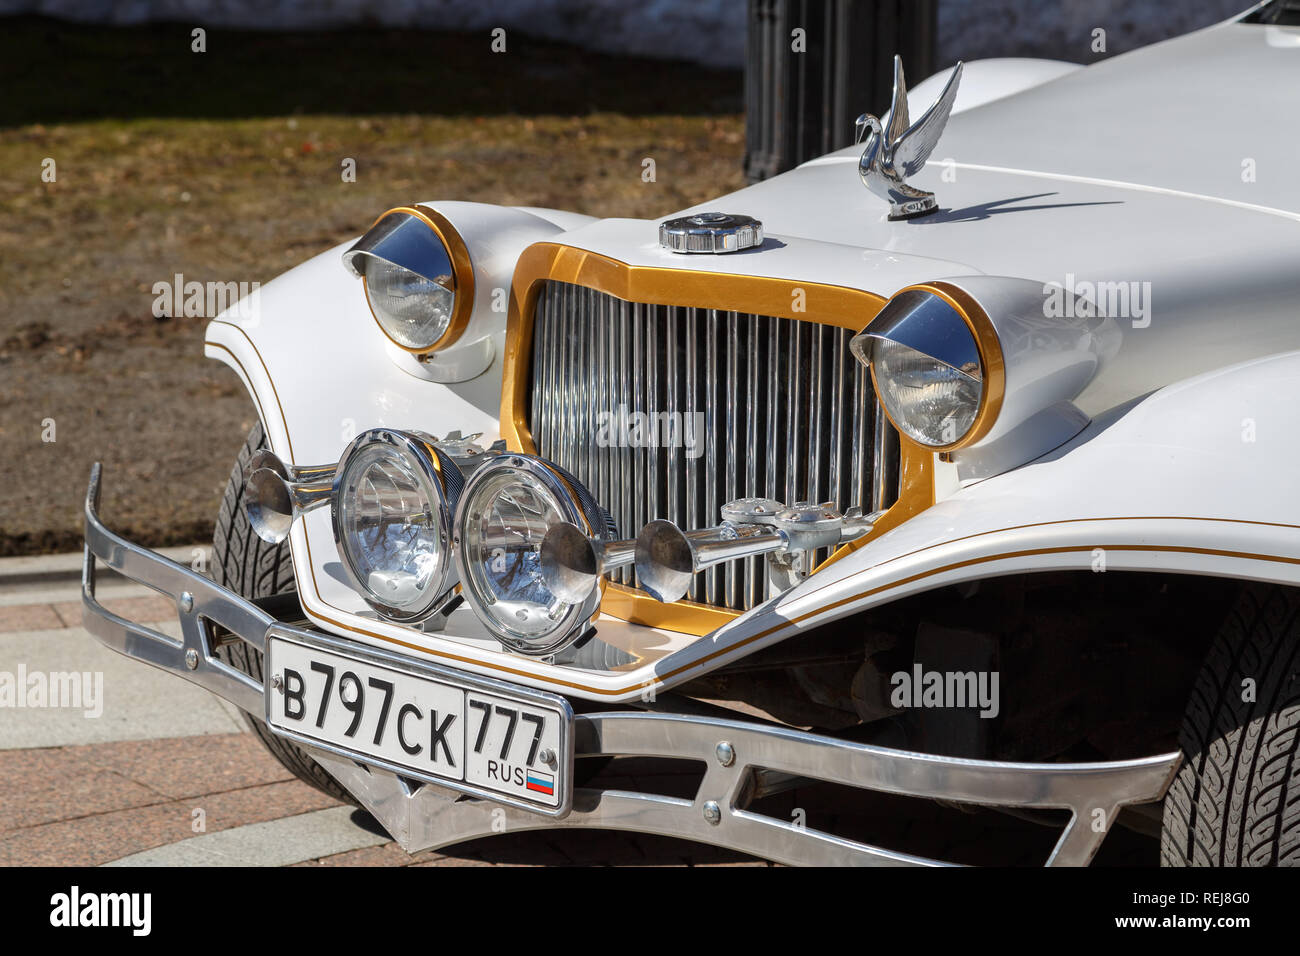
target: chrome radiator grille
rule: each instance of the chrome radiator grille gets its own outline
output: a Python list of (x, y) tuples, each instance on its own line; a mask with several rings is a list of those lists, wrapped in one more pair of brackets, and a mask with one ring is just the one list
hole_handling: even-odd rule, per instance
[[(718, 524), (720, 505), (739, 497), (764, 496), (784, 501), (833, 501), (843, 508), (860, 504), (866, 511), (890, 505), (898, 494), (898, 437), (876, 403), (869, 374), (848, 352), (852, 331), (817, 323), (711, 309), (630, 303), (601, 292), (563, 282), (546, 281), (537, 300), (533, 331), (530, 429), (538, 453), (572, 472), (613, 516), (623, 537), (633, 537), (649, 519), (666, 518), (689, 530)], [(764, 558), (726, 564), (698, 575), (687, 600), (745, 611), (768, 597)], [(629, 567), (611, 576), (615, 582), (636, 586), (634, 571)]]

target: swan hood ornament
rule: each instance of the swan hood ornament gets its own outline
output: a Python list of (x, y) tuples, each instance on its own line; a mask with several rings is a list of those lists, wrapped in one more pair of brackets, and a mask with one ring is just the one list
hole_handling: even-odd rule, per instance
[(934, 194), (908, 185), (905, 180), (921, 170), (939, 141), (952, 109), (962, 74), (963, 63), (959, 61), (939, 97), (913, 126), (910, 122), (905, 79), (901, 58), (894, 56), (894, 82), (891, 106), (883, 124), (877, 117), (864, 113), (857, 119), (855, 142), (866, 144), (859, 162), (859, 175), (867, 189), (890, 203), (890, 221), (929, 215), (938, 208)]

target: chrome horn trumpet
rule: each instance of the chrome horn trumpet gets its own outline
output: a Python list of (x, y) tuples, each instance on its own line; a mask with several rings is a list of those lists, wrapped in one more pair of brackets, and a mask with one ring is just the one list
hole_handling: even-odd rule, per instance
[(251, 474), (246, 480), (244, 490), (244, 509), (253, 531), (264, 541), (274, 544), (286, 539), (294, 519), (330, 502), (337, 465), (290, 466), (269, 451), (261, 450), (250, 461)]
[(337, 470), (337, 464), (300, 466), (289, 465), (268, 449), (260, 449), (250, 459), (246, 470), (249, 474), (261, 469), (270, 469), (288, 482), (304, 482), (324, 480), (332, 480)]
[(576, 604), (586, 600), (597, 587), (601, 576), (634, 562), (636, 540), (611, 541), (588, 536), (574, 524), (564, 522), (552, 526), (543, 538), (540, 549), (541, 570), (545, 584), (552, 594), (569, 603)]
[(646, 524), (636, 539), (612, 541), (589, 536), (573, 524), (554, 524), (543, 538), (540, 550), (541, 571), (545, 585), (558, 598), (576, 604), (590, 597), (603, 575), (634, 563), (639, 586), (659, 601), (671, 604), (686, 595), (695, 574), (721, 563), (767, 554), (771, 586), (785, 590), (807, 573), (807, 554), (817, 549), (831, 547), (867, 534), (884, 512), (863, 515), (859, 507), (842, 514), (832, 503), (799, 503), (789, 506), (773, 499), (747, 498), (729, 502), (721, 507), (721, 525), (689, 532), (662, 518)]
[(781, 550), (787, 546), (786, 536), (772, 526), (758, 524), (734, 524), (726, 522), (714, 528), (685, 532), (668, 520), (658, 519), (644, 526), (635, 543), (635, 564), (639, 583), (644, 590), (661, 602), (670, 603), (681, 599), (688, 591), (694, 574), (720, 563)]
[(789, 587), (807, 568), (792, 574), (790, 557), (833, 546), (868, 533), (883, 512), (863, 515), (859, 508), (842, 515), (832, 504), (797, 503), (789, 507), (772, 499), (752, 498), (731, 501), (721, 508), (722, 523), (714, 528), (685, 532), (667, 520), (654, 520), (644, 527), (636, 542), (635, 565), (640, 586), (659, 601), (673, 602), (685, 597), (694, 574), (721, 563), (765, 554), (769, 556), (769, 569), (774, 586)]

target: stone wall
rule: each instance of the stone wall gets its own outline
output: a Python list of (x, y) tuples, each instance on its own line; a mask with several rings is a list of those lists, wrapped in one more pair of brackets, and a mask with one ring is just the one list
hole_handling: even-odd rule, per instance
[[(269, 30), (349, 28), (364, 25), (486, 31), (498, 26), (609, 52), (692, 60), (739, 68), (744, 63), (746, 0), (0, 0), (0, 13), (38, 13), (77, 21), (122, 24), (164, 21)], [(1222, 20), (1249, 6), (1247, 0), (939, 0), (939, 63), (995, 56), (1042, 56), (1088, 63), (1098, 58), (1092, 49), (1094, 29), (1105, 29), (1107, 54), (1122, 52)]]

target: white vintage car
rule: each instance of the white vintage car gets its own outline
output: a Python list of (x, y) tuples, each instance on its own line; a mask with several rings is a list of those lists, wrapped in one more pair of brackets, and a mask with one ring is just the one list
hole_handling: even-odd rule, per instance
[[(859, 120), (859, 144), (657, 222), (451, 201), (404, 204), (381, 214), (360, 240), (320, 253), (210, 323), (205, 350), (239, 374), (259, 411), (217, 517), (213, 580), (123, 540), (97, 518), (98, 465), (86, 499), (85, 626), (109, 647), (185, 678), (241, 707), (268, 749), (303, 779), (369, 810), (408, 851), (536, 828), (611, 828), (670, 835), (793, 864), (919, 864), (954, 860), (903, 839), (944, 826), (899, 827), (893, 843), (835, 830), (845, 803), (897, 820), (1005, 815), (1053, 827), (1039, 863), (1088, 864), (1122, 826), (1166, 865), (1300, 863), (1300, 401), (1300, 29), (1284, 4), (1264, 4), (1237, 20), (1086, 67), (1028, 59), (969, 62), (907, 90), (900, 66), (890, 113)], [(184, 638), (177, 641), (109, 613), (94, 598), (99, 563), (175, 597)], [(605, 783), (607, 761), (632, 756), (688, 768), (684, 792)]]

